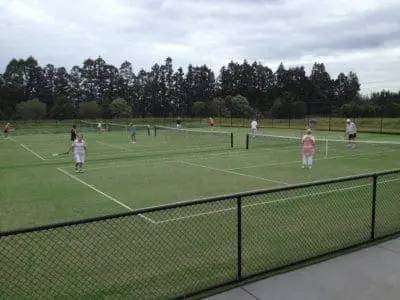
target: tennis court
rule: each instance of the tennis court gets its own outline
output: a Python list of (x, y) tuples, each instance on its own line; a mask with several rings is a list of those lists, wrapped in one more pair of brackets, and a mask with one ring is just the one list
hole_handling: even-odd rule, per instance
[[(218, 128), (211, 132), (206, 128), (179, 131), (160, 126), (156, 133), (145, 125), (137, 127), (137, 144), (131, 144), (127, 126), (115, 125), (102, 135), (88, 124), (83, 123), (81, 130), (87, 142), (89, 152), (84, 174), (75, 174), (71, 155), (53, 157), (53, 153), (65, 152), (70, 144), (68, 134), (32, 134), (16, 135), (11, 139), (2, 141), (0, 154), (2, 163), (1, 181), (7, 183), (1, 190), (2, 206), (0, 230), (44, 224), (105, 214), (213, 196), (353, 175), (400, 167), (400, 140), (390, 136), (391, 141), (373, 140), (373, 134), (362, 137), (373, 142), (361, 142), (356, 149), (347, 149), (345, 141), (337, 139), (338, 133), (318, 133), (316, 152), (313, 170), (301, 170), (299, 132), (260, 130), (260, 135), (249, 140), (249, 150), (245, 149), (247, 130), (242, 128)], [(233, 130), (233, 149), (231, 142)]]
[[(297, 138), (301, 132), (291, 132), (263, 130), (246, 145), (247, 130), (239, 128), (219, 128), (210, 133), (205, 129), (177, 130), (161, 127), (149, 133), (147, 126), (137, 127), (137, 144), (130, 143), (128, 126), (114, 126), (102, 135), (87, 124), (79, 129), (84, 133), (89, 149), (85, 173), (75, 174), (71, 156), (52, 156), (68, 149), (70, 143), (68, 134), (31, 134), (17, 135), (1, 142), (1, 181), (8, 183), (1, 188), (2, 208), (0, 212), (1, 230), (72, 220), (134, 210), (140, 208), (220, 195), (275, 187), (396, 168), (400, 166), (397, 140), (360, 143), (356, 149), (348, 149), (344, 141), (335, 139), (334, 133), (327, 133), (322, 140), (317, 140), (317, 151), (313, 170), (301, 170), (300, 149)], [(3, 237), (0, 249), (1, 265), (0, 292), (4, 295), (23, 297), (38, 295), (45, 297), (105, 297), (162, 298), (179, 295), (235, 279), (237, 275), (237, 199), (227, 199), (210, 203), (196, 204), (74, 226), (53, 228), (24, 235), (11, 235)], [(368, 240), (370, 235), (372, 182), (370, 177), (335, 183), (320, 186), (247, 196), (242, 198), (243, 248), (243, 276), (279, 266)], [(400, 226), (396, 213), (400, 208), (400, 177), (398, 173), (379, 177), (376, 235), (383, 235)]]

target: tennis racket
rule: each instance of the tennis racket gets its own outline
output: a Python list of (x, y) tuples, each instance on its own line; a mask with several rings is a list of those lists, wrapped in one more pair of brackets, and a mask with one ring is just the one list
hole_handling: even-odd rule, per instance
[(53, 153), (52, 156), (55, 157), (63, 155), (66, 155), (70, 152), (64, 152), (62, 153)]

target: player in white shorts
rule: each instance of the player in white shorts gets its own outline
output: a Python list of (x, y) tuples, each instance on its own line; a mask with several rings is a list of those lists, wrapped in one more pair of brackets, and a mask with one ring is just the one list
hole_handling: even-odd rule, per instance
[(85, 157), (87, 154), (87, 147), (82, 135), (78, 135), (77, 138), (72, 144), (71, 148), (69, 149), (67, 153), (68, 153), (72, 150), (74, 151), (75, 165), (75, 172), (83, 172), (83, 165), (85, 162)]
[(177, 129), (181, 129), (182, 125), (181, 127), (181, 120), (179, 116), (176, 121), (176, 125)]
[(348, 147), (351, 147), (353, 150), (355, 147), (355, 141), (357, 137), (357, 128), (354, 122), (349, 119), (347, 119), (346, 122), (347, 123), (346, 127), (346, 131), (345, 135), (347, 135), (348, 139)]
[(253, 139), (256, 136), (258, 123), (257, 122), (254, 118), (253, 121), (251, 123), (251, 132)]

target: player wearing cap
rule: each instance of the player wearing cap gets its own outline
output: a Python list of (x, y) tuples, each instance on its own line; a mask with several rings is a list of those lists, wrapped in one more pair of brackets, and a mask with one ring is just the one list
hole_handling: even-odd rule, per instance
[(345, 136), (349, 137), (348, 138), (348, 146), (352, 148), (353, 150), (355, 147), (355, 142), (357, 135), (357, 128), (354, 122), (349, 119), (347, 119), (346, 122), (347, 123), (346, 127), (346, 131)]

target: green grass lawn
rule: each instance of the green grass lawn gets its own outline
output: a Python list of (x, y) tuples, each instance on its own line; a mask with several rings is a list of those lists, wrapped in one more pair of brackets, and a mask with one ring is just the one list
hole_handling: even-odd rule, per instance
[[(300, 145), (279, 139), (269, 139), (258, 144), (253, 140), (249, 150), (245, 150), (245, 137), (248, 130), (244, 128), (217, 128), (213, 131), (227, 131), (227, 133), (210, 133), (157, 131), (157, 136), (147, 136), (147, 131), (138, 131), (137, 144), (130, 144), (127, 131), (109, 131), (102, 135), (82, 128), (90, 150), (84, 174), (75, 174), (71, 156), (51, 156), (67, 149), (70, 143), (68, 133), (18, 135), (0, 142), (0, 181), (7, 183), (0, 189), (0, 230), (5, 230), (90, 217), (201, 198), (372, 172), (400, 168), (399, 137), (387, 135), (361, 134), (360, 141), (392, 141), (393, 143), (362, 143), (355, 149), (348, 149), (344, 142), (329, 142), (327, 155), (324, 140), (344, 138), (340, 133), (315, 131), (318, 141), (313, 170), (301, 170)], [(113, 299), (130, 297), (136, 299), (156, 299), (179, 295), (235, 279), (237, 272), (237, 219), (236, 200), (232, 199), (95, 222), (0, 238), (0, 294), (10, 298), (49, 297), (83, 298), (102, 297)], [(243, 249), (243, 275), (250, 275), (365, 241), (370, 238), (372, 179), (368, 178), (307, 188), (249, 196), (242, 199)], [(379, 178), (377, 193), (377, 235), (381, 236), (399, 229), (400, 189), (400, 173)], [(289, 136), (301, 136), (302, 130), (262, 129), (259, 133)], [(234, 148), (230, 147), (230, 130), (234, 133)]]

